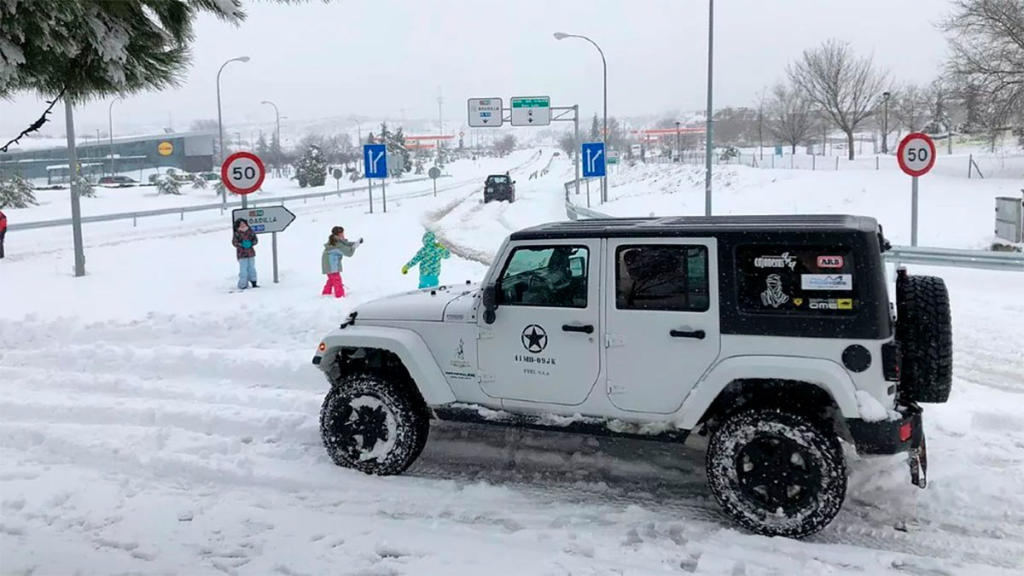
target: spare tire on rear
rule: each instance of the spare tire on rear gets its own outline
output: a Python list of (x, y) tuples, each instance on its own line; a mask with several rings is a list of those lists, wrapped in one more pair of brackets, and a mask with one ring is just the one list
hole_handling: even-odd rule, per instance
[(900, 345), (902, 357), (900, 388), (902, 399), (916, 402), (931, 403), (942, 403), (948, 400), (952, 384), (952, 338), (950, 305), (947, 289), (942, 278), (927, 276), (910, 276), (901, 272), (896, 284), (897, 314), (896, 337)]

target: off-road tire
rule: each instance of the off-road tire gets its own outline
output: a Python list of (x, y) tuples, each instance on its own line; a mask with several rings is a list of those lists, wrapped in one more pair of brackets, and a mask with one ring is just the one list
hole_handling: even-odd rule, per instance
[(930, 403), (942, 403), (947, 401), (951, 391), (952, 381), (952, 338), (950, 305), (948, 292), (942, 278), (927, 276), (903, 276), (898, 279), (896, 293), (898, 316), (896, 327), (896, 338), (900, 345), (902, 359), (900, 385), (900, 399), (908, 401)]
[[(375, 475), (393, 475), (402, 473), (415, 461), (425, 446), (429, 430), (429, 418), (422, 402), (405, 382), (377, 373), (347, 375), (334, 385), (323, 401), (320, 419), (321, 435), (328, 453), (335, 464)], [(353, 433), (360, 420), (358, 414), (353, 415), (353, 402), (374, 413), (384, 415), (385, 437), (380, 440), (385, 448), (380, 454), (367, 456), (364, 444), (361, 449), (354, 443), (365, 443), (365, 438)]]
[[(706, 455), (706, 469), (709, 485), (717, 501), (731, 517), (743, 527), (759, 534), (800, 538), (816, 533), (829, 524), (838, 513), (845, 498), (847, 479), (845, 461), (839, 439), (809, 417), (776, 408), (760, 408), (741, 411), (729, 416), (711, 436)], [(811, 478), (807, 490), (785, 486), (794, 507), (788, 511), (779, 507), (773, 510), (760, 501), (760, 494), (746, 480), (754, 469), (747, 460), (751, 454), (759, 454), (758, 446), (767, 446), (772, 443), (781, 444), (784, 449), (778, 449), (793, 469)], [(771, 474), (773, 487), (786, 476)], [(796, 461), (794, 455), (784, 456), (790, 452), (801, 454)]]

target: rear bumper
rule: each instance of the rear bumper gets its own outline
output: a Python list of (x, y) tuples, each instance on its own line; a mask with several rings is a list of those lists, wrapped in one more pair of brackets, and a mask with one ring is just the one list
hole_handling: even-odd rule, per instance
[(894, 454), (916, 450), (924, 445), (922, 410), (916, 403), (903, 406), (897, 406), (897, 410), (901, 415), (901, 419), (872, 422), (868, 422), (858, 419), (849, 419), (847, 422), (858, 453), (879, 455)]

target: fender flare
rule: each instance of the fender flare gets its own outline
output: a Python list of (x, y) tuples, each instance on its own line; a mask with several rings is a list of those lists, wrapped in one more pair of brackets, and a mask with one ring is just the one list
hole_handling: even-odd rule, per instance
[(422, 338), (415, 332), (405, 329), (387, 327), (350, 325), (343, 329), (335, 329), (323, 339), (324, 351), (316, 354), (323, 359), (318, 366), (322, 371), (329, 374), (333, 368), (340, 348), (362, 348), (386, 350), (396, 355), (405, 367), (427, 405), (433, 406), (454, 403), (456, 399), (442, 372)]
[(755, 356), (739, 356), (725, 359), (715, 365), (698, 383), (686, 398), (679, 412), (681, 416), (679, 424), (680, 428), (691, 430), (697, 426), (702, 417), (722, 391), (731, 383), (738, 380), (767, 379), (804, 382), (821, 388), (834, 400), (844, 418), (857, 418), (861, 415), (855, 393), (856, 388), (852, 379), (842, 366), (832, 361), (799, 357)]

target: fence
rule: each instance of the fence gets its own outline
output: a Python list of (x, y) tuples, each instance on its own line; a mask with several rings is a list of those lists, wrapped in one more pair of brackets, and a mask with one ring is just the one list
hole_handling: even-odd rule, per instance
[[(725, 157), (721, 151), (715, 154), (712, 159), (713, 165), (738, 165), (766, 169), (783, 169), (817, 171), (867, 170), (899, 170), (895, 154), (881, 155), (872, 154), (858, 156), (852, 161), (844, 156), (825, 156), (800, 153), (776, 155), (768, 148), (762, 153), (756, 151), (740, 150), (733, 156)], [(940, 150), (931, 173), (956, 177), (979, 178), (1024, 178), (1024, 154), (988, 154), (972, 153), (947, 155)], [(705, 153), (696, 151), (682, 152), (681, 164), (699, 166), (705, 166)], [(678, 163), (669, 158), (663, 156), (649, 159), (645, 163)]]
[[(1024, 253), (913, 247), (895, 246), (884, 253), (885, 260), (898, 266), (902, 264), (916, 264), (946, 267), (955, 267), (1024, 272)], [(577, 206), (567, 197), (566, 202), (566, 213), (569, 220), (612, 218), (612, 216), (587, 208)], [(575, 181), (569, 181), (566, 185), (566, 190)]]
[[(225, 210), (236, 207), (241, 207), (241, 201), (231, 201), (226, 203), (221, 202), (180, 207), (89, 216), (85, 216), (80, 219), (83, 224), (124, 220), (132, 220), (135, 227), (139, 218), (173, 215), (179, 215), (182, 222), (186, 213), (198, 212), (212, 210)], [(366, 191), (368, 186), (349, 187), (328, 191), (262, 198), (254, 197), (248, 199), (248, 206), (254, 207), (258, 204), (263, 205), (283, 205), (287, 202), (320, 198), (325, 201), (328, 197), (335, 196), (340, 197), (342, 193)], [(72, 225), (72, 218), (62, 218), (50, 220), (9, 224), (8, 229), (12, 231), (38, 229)], [(399, 183), (412, 183), (432, 180), (428, 177), (400, 180)]]

